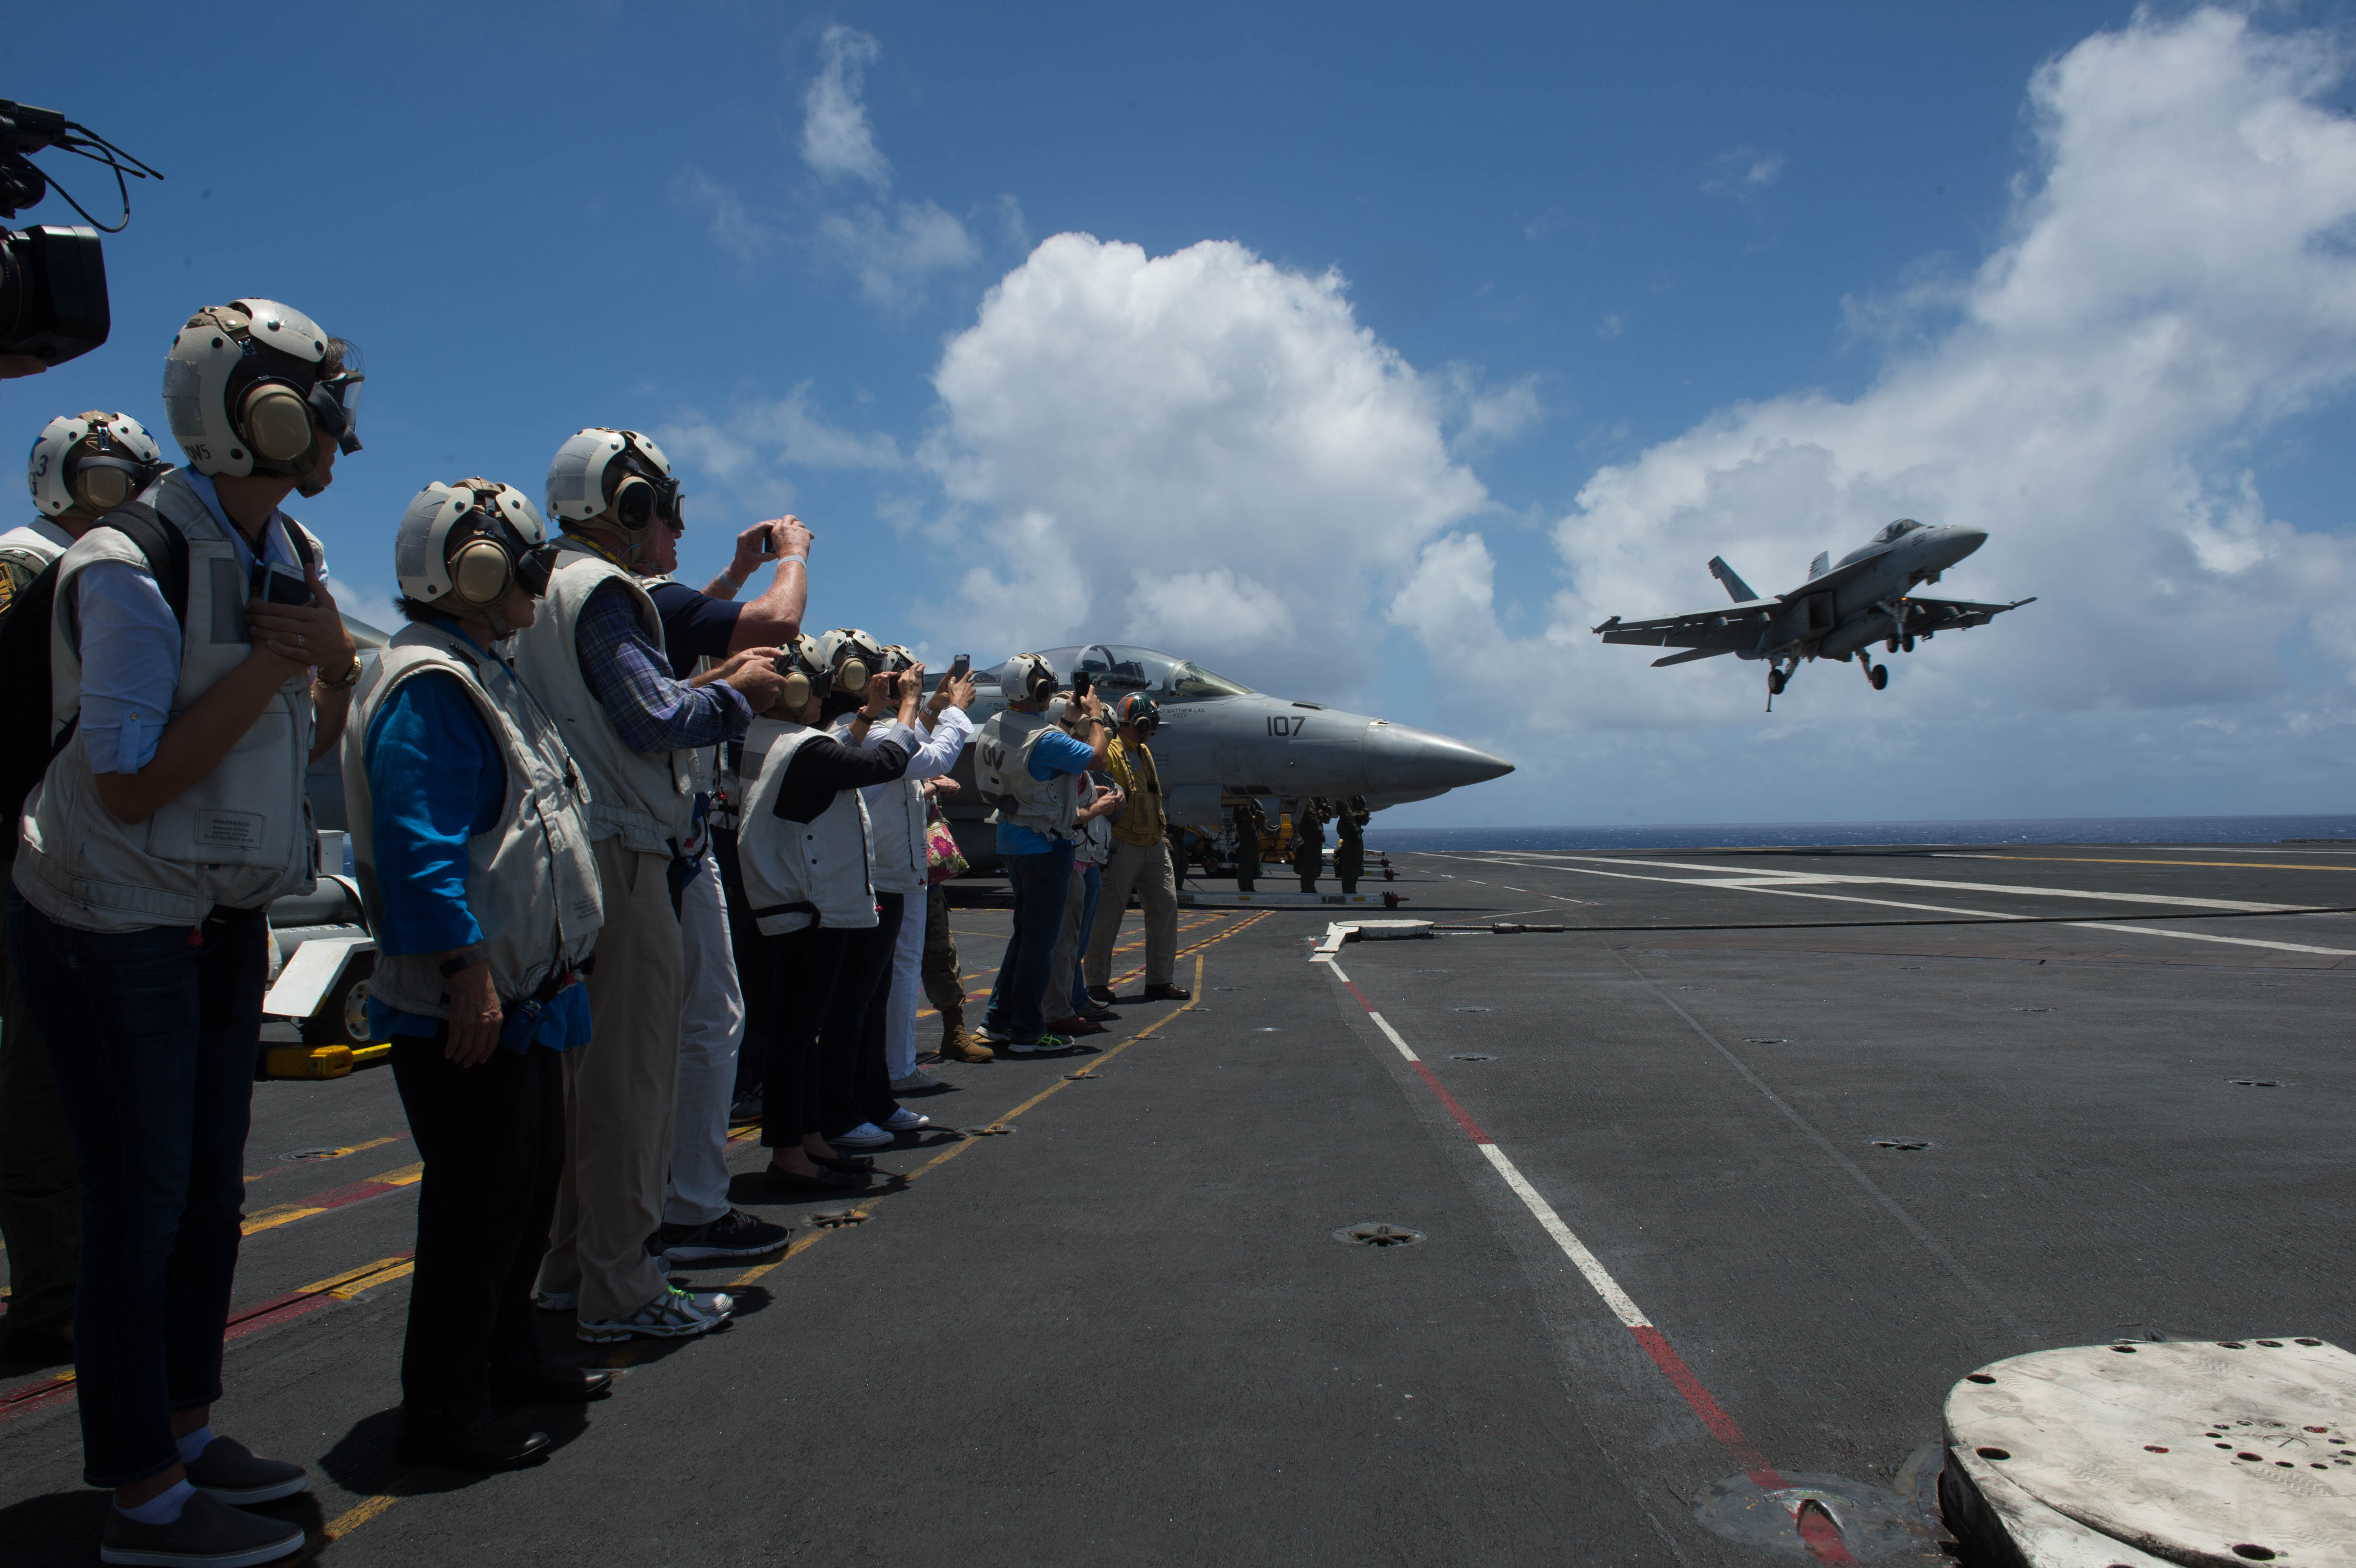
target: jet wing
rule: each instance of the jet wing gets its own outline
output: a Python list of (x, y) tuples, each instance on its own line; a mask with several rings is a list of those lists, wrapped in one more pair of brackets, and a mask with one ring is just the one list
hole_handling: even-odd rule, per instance
[(1911, 608), (1905, 628), (1910, 635), (1920, 635), (1942, 630), (1965, 629), (1987, 624), (1997, 614), (2036, 602), (2036, 597), (2008, 603), (1978, 603), (1912, 595), (1905, 601)]
[(1592, 629), (1608, 644), (1625, 644), (1727, 652), (1752, 649), (1772, 616), (1783, 607), (1780, 599), (1750, 600), (1705, 612), (1628, 623), (1616, 616)]

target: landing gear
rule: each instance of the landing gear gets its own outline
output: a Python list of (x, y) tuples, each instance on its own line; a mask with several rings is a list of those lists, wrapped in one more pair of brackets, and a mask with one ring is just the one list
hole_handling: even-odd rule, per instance
[(1888, 638), (1885, 645), (1887, 653), (1894, 655), (1900, 652), (1901, 646), (1901, 639), (1898, 635), (1894, 635)]
[(1780, 669), (1770, 669), (1768, 679), (1770, 696), (1780, 695), (1784, 691), (1788, 679), (1787, 672)]
[(1860, 656), (1860, 664), (1871, 687), (1878, 691), (1885, 688), (1888, 682), (1888, 672), (1885, 666), (1873, 664), (1870, 660)]
[(1915, 650), (1915, 637), (1910, 635), (1903, 637), (1901, 641), (1901, 648), (1903, 652), (1911, 654)]

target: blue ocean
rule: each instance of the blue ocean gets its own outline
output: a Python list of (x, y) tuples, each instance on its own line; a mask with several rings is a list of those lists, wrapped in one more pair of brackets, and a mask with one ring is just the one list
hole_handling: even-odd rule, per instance
[(1558, 851), (1883, 845), (2102, 844), (2277, 844), (2303, 839), (2356, 843), (2356, 815), (2311, 816), (2058, 818), (2003, 820), (1930, 820), (1872, 822), (1432, 828), (1386, 828), (1376, 816), (1365, 836), (1369, 849), (1405, 852), (1421, 850)]

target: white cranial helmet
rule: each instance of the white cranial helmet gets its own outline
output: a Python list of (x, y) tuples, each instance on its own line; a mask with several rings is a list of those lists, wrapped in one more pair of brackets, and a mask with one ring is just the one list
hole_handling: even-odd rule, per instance
[(831, 674), (833, 690), (841, 694), (864, 697), (870, 677), (884, 669), (884, 649), (878, 641), (863, 631), (853, 628), (837, 628), (818, 638), (817, 652), (821, 662)]
[(566, 521), (595, 520), (627, 535), (644, 534), (659, 518), (683, 529), (680, 489), (666, 456), (650, 437), (633, 431), (597, 427), (581, 431), (562, 443), (550, 464), (545, 490), (548, 513)]
[(71, 510), (99, 517), (137, 496), (168, 469), (156, 443), (142, 424), (123, 413), (91, 411), (76, 416), (59, 416), (48, 422), (34, 443), (28, 464), (28, 485), (37, 507), (46, 517), (59, 517)]
[(162, 394), (173, 434), (197, 472), (209, 475), (274, 475), (312, 481), (316, 437), (324, 429), (347, 453), (357, 451), (355, 404), (361, 376), (353, 346), (326, 335), (308, 316), (275, 302), (248, 298), (198, 311), (180, 330), (166, 358)]
[(1059, 688), (1062, 681), (1045, 656), (1033, 653), (1014, 655), (1000, 670), (1000, 687), (1002, 694), (1009, 702), (1043, 700)]
[(458, 613), (472, 613), (499, 604), (518, 580), (535, 596), (544, 592), (548, 579), (546, 532), (541, 516), (519, 490), (505, 484), (472, 477), (454, 485), (430, 483), (411, 501), (397, 528), (394, 547), (396, 574), (402, 594), (418, 605), (449, 605)]

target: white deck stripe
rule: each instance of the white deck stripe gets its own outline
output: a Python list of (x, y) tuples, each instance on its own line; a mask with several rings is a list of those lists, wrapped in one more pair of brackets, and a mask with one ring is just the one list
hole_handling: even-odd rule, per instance
[(1368, 1008), (1368, 1015), (1381, 1031), (1399, 1051), (1405, 1059), (1412, 1062), (1420, 1060), (1393, 1027), (1379, 1013)]
[[(1637, 876), (1631, 873), (1595, 870), (1583, 866), (1563, 865), (1544, 868), (1576, 874), (1765, 893), (1966, 917), (1997, 923), (2025, 921), (2032, 917), (2006, 912), (1799, 891), (1795, 888), (1726, 879), (1713, 880)], [(2356, 956), (2356, 952), (2291, 943), (2173, 930), (2156, 926), (2115, 924), (2094, 922), (2058, 922), (2067, 927), (2336, 956)], [(2260, 910), (2291, 912), (2307, 906), (2265, 905)], [(1977, 885), (1926, 882), (1918, 885), (1973, 887)], [(1843, 880), (1866, 881), (1877, 879), (1838, 879)], [(1998, 887), (1996, 891), (2027, 891)]]
[(1494, 1142), (1476, 1146), (1622, 1323), (1632, 1329), (1652, 1326), (1647, 1318), (1578, 1236), (1561, 1220), (1551, 1206), (1522, 1175), (1507, 1156)]

